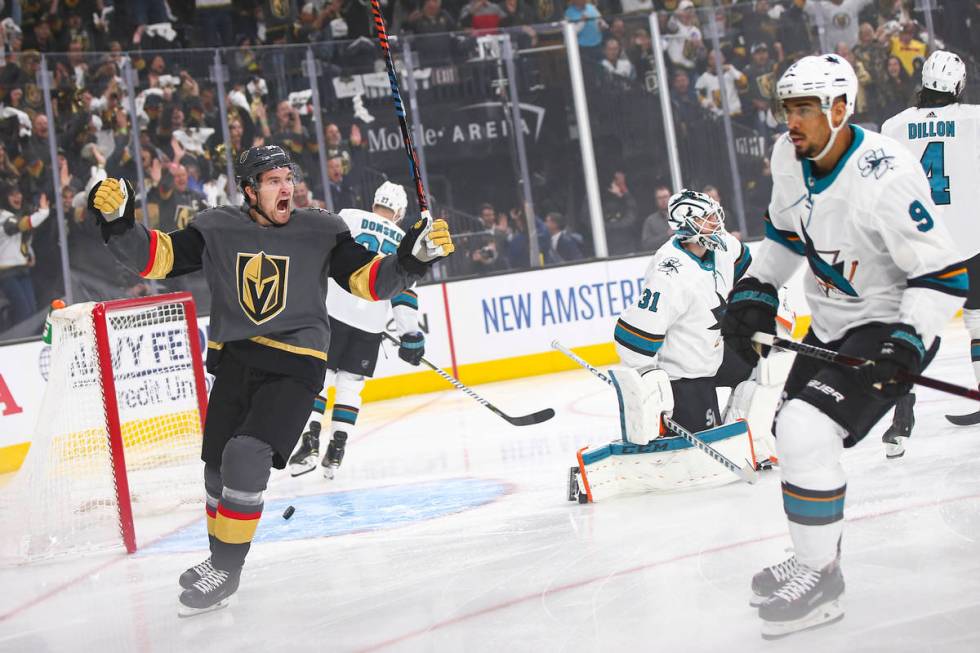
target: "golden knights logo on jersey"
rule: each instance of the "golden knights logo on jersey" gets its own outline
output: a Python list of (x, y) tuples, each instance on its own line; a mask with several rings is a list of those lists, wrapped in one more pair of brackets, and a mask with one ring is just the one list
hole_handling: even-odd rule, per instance
[(237, 281), (239, 302), (245, 314), (256, 324), (261, 324), (275, 317), (285, 308), (287, 297), (287, 288), (289, 256), (268, 256), (264, 252), (254, 253), (239, 253), (237, 259)]

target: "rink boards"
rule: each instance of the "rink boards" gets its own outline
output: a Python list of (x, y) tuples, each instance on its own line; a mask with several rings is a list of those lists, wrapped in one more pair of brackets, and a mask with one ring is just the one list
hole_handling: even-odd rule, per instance
[[(595, 365), (613, 364), (617, 359), (611, 337), (616, 316), (637, 297), (649, 256), (598, 261), (418, 287), (420, 322), (426, 334), (426, 358), (470, 385), (572, 369), (575, 364), (549, 346), (556, 338)], [(39, 340), (0, 347), (0, 474), (18, 469), (27, 452), (47, 380), (49, 347)], [(413, 368), (398, 358), (395, 346), (384, 343), (374, 378), (367, 382), (364, 392), (365, 401), (443, 390), (451, 386), (431, 371)], [(806, 328), (807, 321), (800, 274), (788, 285), (788, 302), (797, 314), (797, 333)], [(166, 401), (166, 396), (147, 392), (135, 399), (141, 401)], [(202, 342), (207, 340), (208, 317), (199, 318)], [(387, 327), (394, 334), (393, 320)]]

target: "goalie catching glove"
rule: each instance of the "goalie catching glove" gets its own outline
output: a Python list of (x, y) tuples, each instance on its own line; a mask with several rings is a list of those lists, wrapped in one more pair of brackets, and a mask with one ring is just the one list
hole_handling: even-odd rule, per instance
[(107, 178), (95, 184), (88, 195), (88, 208), (95, 214), (97, 222), (101, 228), (103, 238), (107, 243), (111, 236), (120, 234), (132, 227), (135, 221), (135, 192), (129, 181), (122, 179)]
[(435, 262), (452, 254), (455, 248), (446, 221), (442, 219), (433, 220), (426, 214), (413, 224), (406, 232), (397, 250), (398, 259), (407, 270), (422, 275)]

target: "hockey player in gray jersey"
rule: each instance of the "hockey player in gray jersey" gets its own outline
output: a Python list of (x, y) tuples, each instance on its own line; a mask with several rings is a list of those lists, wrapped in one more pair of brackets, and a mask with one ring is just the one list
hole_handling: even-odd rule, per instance
[(294, 173), (289, 157), (277, 145), (246, 149), (236, 163), (236, 177), (245, 200), (242, 206), (222, 206), (199, 212), (187, 227), (168, 233), (148, 229), (134, 220), (134, 191), (127, 180), (106, 179), (92, 188), (88, 201), (112, 254), (150, 280), (168, 278), (203, 269), (212, 297), (207, 363), (215, 379), (210, 395), (203, 440), (207, 525), (211, 556), (180, 576), (179, 614), (184, 617), (225, 606), (238, 587), (242, 568), (263, 510), (263, 496), (272, 466), (282, 470), (299, 437), (310, 406), (323, 383), (330, 332), (325, 303), (329, 278), (354, 295), (371, 300), (390, 299), (419, 280), (433, 262), (450, 254), (454, 248), (445, 221), (417, 220), (391, 255), (380, 256), (356, 244), (342, 218), (318, 209), (293, 210)]
[(721, 328), (726, 341), (749, 360), (758, 359), (751, 340), (754, 332), (774, 333), (778, 289), (805, 261), (809, 268), (803, 283), (813, 322), (803, 341), (873, 361), (871, 366), (855, 370), (798, 355), (787, 379), (775, 427), (784, 505), (795, 556), (761, 571), (752, 579), (753, 605), (759, 604), (763, 638), (774, 638), (842, 619), (844, 586), (840, 558), (846, 479), (840, 460), (843, 448), (856, 445), (911, 387), (896, 380), (900, 372), (919, 373), (938, 350), (938, 336), (967, 295), (967, 272), (931, 196), (929, 184), (917, 159), (893, 139), (849, 125), (859, 84), (849, 63), (837, 55), (806, 56), (788, 68), (775, 87), (789, 131), (778, 139), (772, 153), (773, 190), (765, 221), (765, 236), (748, 275), (735, 284)]
[[(884, 122), (881, 132), (903, 144), (920, 162), (929, 180), (933, 202), (942, 209), (943, 217), (966, 264), (970, 279), (970, 292), (964, 305), (963, 320), (971, 339), (971, 357), (976, 381), (980, 387), (980, 231), (977, 224), (978, 208), (980, 204), (980, 105), (961, 103), (960, 99), (966, 86), (966, 67), (962, 59), (954, 53), (938, 50), (931, 54), (922, 68), (922, 85), (916, 104)], [(904, 451), (904, 440), (910, 436), (914, 421), (913, 416), (914, 394), (901, 400), (896, 408), (897, 417), (902, 417), (883, 436), (888, 444), (889, 457), (901, 456)], [(958, 425), (980, 424), (980, 411), (969, 415), (948, 417)]]
[[(331, 480), (344, 458), (347, 440), (352, 436), (361, 408), (361, 393), (367, 377), (373, 376), (377, 361), (383, 332), (388, 321), (389, 303), (400, 338), (399, 357), (412, 365), (418, 365), (424, 353), (425, 340), (418, 321), (418, 296), (413, 290), (406, 289), (387, 302), (366, 301), (347, 291), (331, 280), (328, 295), (327, 309), (330, 321), (331, 339), (327, 359), (327, 374), (322, 393), (314, 400), (312, 420), (289, 464), (291, 475), (297, 476), (310, 472), (316, 467), (319, 451), (321, 424), (326, 407), (328, 387), (336, 388), (330, 426), (331, 438), (321, 465), (325, 477)], [(407, 205), (407, 198), (403, 187), (386, 180), (375, 193), (371, 212), (350, 208), (339, 211), (355, 241), (371, 252), (395, 252), (405, 233), (396, 223), (403, 218)]]

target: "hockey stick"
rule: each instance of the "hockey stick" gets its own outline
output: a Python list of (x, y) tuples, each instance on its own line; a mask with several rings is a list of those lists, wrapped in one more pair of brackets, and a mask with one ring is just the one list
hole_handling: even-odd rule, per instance
[(958, 426), (971, 426), (980, 424), (980, 411), (978, 411), (973, 413), (961, 415), (945, 415), (946, 419), (951, 423)]
[(381, 11), (379, 0), (371, 0), (372, 11), (374, 18), (378, 40), (384, 56), (393, 98), (406, 153), (409, 160), (414, 182), (415, 180), (417, 197), (422, 218), (431, 223), (431, 215), (429, 210), (413, 139), (407, 122), (405, 109), (398, 86), (397, 75), (391, 55), (389, 40)]
[[(752, 340), (760, 345), (769, 346), (853, 368), (861, 368), (873, 365), (873, 361), (867, 359), (841, 354), (832, 350), (784, 339), (770, 334), (758, 332), (752, 336)], [(897, 381), (912, 383), (976, 401), (980, 401), (980, 391), (928, 377), (900, 371), (897, 375)]]
[[(514, 426), (522, 426), (539, 424), (553, 418), (556, 412), (552, 408), (547, 408), (528, 415), (518, 416), (509, 416), (468, 387), (422, 356), (421, 362), (434, 371), (451, 384)], [(401, 345), (398, 340), (385, 331), (381, 334), (395, 345)]]
[[(663, 416), (664, 425), (670, 430), (684, 439), (746, 482), (751, 484), (756, 482), (758, 475), (750, 464), (745, 467), (739, 466), (691, 432), (667, 416)], [(558, 340), (552, 340), (552, 347), (564, 354), (604, 382), (615, 387), (614, 381), (567, 348), (562, 345)]]

